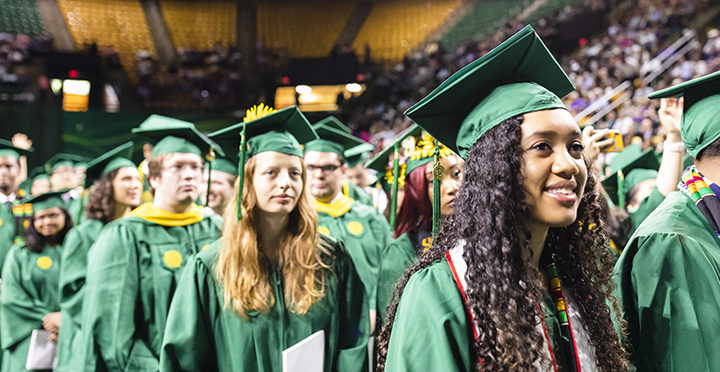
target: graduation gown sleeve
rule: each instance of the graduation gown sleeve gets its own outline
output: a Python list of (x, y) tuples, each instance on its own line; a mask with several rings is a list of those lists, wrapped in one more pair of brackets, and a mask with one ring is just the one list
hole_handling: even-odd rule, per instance
[(407, 268), (417, 260), (412, 243), (407, 234), (403, 234), (402, 236), (388, 244), (383, 250), (378, 279), (377, 297), (378, 309), (378, 318), (383, 322), (386, 315), (387, 306), (390, 304), (397, 280), (399, 279)]
[(85, 368), (114, 371), (135, 370), (156, 370), (157, 362), (147, 345), (141, 340), (135, 338), (135, 315), (139, 289), (138, 280), (139, 275), (137, 253), (133, 236), (128, 230), (119, 224), (110, 224), (100, 235), (96, 243), (97, 249), (93, 249), (89, 255), (82, 324), (86, 338), (84, 348), (86, 353)]
[(473, 337), (467, 323), (465, 309), (459, 291), (456, 286), (446, 259), (444, 259), (412, 275), (403, 293), (395, 318), (389, 343), (385, 372), (398, 371), (472, 371), (474, 367), (470, 346), (473, 341)]
[(720, 327), (720, 241), (690, 199), (675, 191), (645, 220), (628, 244), (615, 267), (614, 278), (620, 292), (627, 320), (633, 359), (638, 370), (673, 371), (720, 371), (720, 345), (717, 341), (717, 331)]

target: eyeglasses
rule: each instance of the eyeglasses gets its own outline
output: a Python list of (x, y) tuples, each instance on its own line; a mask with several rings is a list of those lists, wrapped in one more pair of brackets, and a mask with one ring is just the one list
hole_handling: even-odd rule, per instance
[(330, 173), (335, 172), (338, 168), (339, 170), (340, 166), (336, 165), (314, 166), (316, 165), (306, 165), (307, 169), (309, 173), (311, 173), (317, 170), (321, 170), (323, 174), (324, 173)]
[(164, 170), (166, 170), (170, 172), (175, 174), (179, 174), (183, 172), (186, 168), (190, 170), (192, 173), (196, 173), (197, 174), (202, 173), (204, 170), (204, 166), (195, 164), (179, 164), (175, 165), (172, 165), (164, 168)]

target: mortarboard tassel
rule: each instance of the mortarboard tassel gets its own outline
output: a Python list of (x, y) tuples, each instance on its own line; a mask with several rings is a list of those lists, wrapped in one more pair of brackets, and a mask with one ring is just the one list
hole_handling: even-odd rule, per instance
[(624, 175), (621, 169), (617, 172), (618, 194), (618, 204), (621, 209), (625, 209), (625, 205), (626, 201), (625, 202), (624, 181)]
[(393, 176), (392, 192), (391, 197), (390, 225), (392, 231), (394, 231), (396, 226), (397, 200), (398, 189), (399, 181), (399, 145), (397, 141), (394, 144)]
[(213, 148), (211, 146), (210, 151), (206, 156), (206, 159), (208, 163), (208, 177), (206, 195), (206, 200), (205, 207), (208, 207), (209, 205), (210, 190), (211, 182), (212, 163), (216, 156)]
[(239, 179), (239, 183), (237, 201), (237, 206), (236, 220), (239, 221), (242, 219), (242, 204), (244, 183), (245, 173), (244, 171), (246, 159), (246, 136), (245, 132), (246, 128), (246, 122), (243, 122), (240, 145), (239, 154), (238, 173)]
[(435, 138), (434, 143), (435, 148), (434, 153), (433, 182), (433, 198), (432, 235), (434, 239), (438, 233), (441, 210), (440, 189), (440, 182), (444, 176), (444, 167), (439, 163), (440, 155), (440, 146), (437, 140)]

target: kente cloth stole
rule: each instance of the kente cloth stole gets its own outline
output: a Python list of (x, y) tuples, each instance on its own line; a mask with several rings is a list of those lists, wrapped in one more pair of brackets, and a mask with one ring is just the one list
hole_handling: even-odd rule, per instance
[(720, 196), (720, 187), (716, 184), (702, 175), (693, 164), (684, 172), (678, 185), (678, 189), (690, 198), (706, 219), (717, 235), (720, 239)]

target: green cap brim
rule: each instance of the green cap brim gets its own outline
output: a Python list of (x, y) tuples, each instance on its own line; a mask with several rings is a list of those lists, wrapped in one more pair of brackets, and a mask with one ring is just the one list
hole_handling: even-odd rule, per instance
[(214, 151), (217, 155), (221, 156), (225, 155), (222, 149), (216, 144), (198, 131), (193, 123), (180, 120), (159, 115), (153, 114), (144, 121), (138, 128), (134, 128), (132, 132), (152, 143), (154, 146), (152, 153), (153, 157), (165, 154), (176, 153), (193, 153), (205, 158), (205, 155), (209, 154)]
[(421, 135), (423, 130), (418, 124), (414, 124), (401, 133), (386, 147), (366, 164), (364, 167), (375, 170), (383, 175), (388, 167), (390, 169), (390, 158), (394, 151), (394, 145), (397, 141), (398, 145), (411, 135), (416, 137)]
[(35, 150), (33, 148), (27, 149), (22, 149), (14, 146), (11, 141), (0, 139), (0, 157), (13, 157), (18, 158), (21, 156), (27, 156)]
[(64, 153), (58, 153), (45, 163), (45, 170), (47, 173), (51, 173), (59, 167), (62, 166), (66, 166), (74, 168), (76, 163), (81, 162), (85, 162), (88, 160), (84, 157), (79, 155)]
[(230, 162), (229, 160), (222, 158), (217, 158), (213, 160), (211, 165), (212, 169), (218, 171), (226, 173), (231, 175), (237, 177), (238, 172), (237, 171), (238, 168), (236, 162)]
[(318, 138), (316, 133), (306, 118), (295, 105), (245, 123), (238, 123), (227, 128), (212, 133), (208, 136), (226, 151), (228, 159), (237, 160), (238, 156), (243, 124), (246, 126), (246, 137), (249, 149), (247, 159), (263, 151), (273, 151), (295, 155), (299, 152), (302, 158), (302, 148), (298, 145)]
[(681, 124), (681, 136), (689, 154), (694, 158), (705, 148), (720, 138), (720, 115), (718, 115), (718, 107), (720, 107), (720, 70), (708, 75), (688, 81), (666, 89), (651, 93), (648, 98), (655, 99), (684, 97), (683, 107), (684, 111)]
[(86, 171), (86, 186), (91, 186), (92, 184), (103, 176), (117, 169), (128, 167), (137, 167), (130, 159), (132, 156), (133, 142), (127, 142), (92, 160), (88, 165)]
[[(559, 99), (575, 89), (572, 83), (531, 26), (527, 26), (485, 55), (455, 73), (421, 101), (407, 110), (405, 114), (422, 127), (429, 133), (456, 153), (465, 158), (470, 147), (488, 130), (504, 120), (520, 114), (547, 109), (566, 108)], [(514, 86), (502, 88), (508, 85)]]
[(375, 148), (370, 144), (343, 131), (327, 126), (318, 126), (315, 129), (319, 139), (305, 143), (305, 153), (312, 151), (323, 152), (330, 152), (335, 153), (344, 158), (347, 156), (353, 156), (366, 151), (371, 151)]
[(317, 130), (317, 128), (323, 126), (336, 129), (340, 131), (344, 132), (348, 134), (352, 134), (352, 130), (346, 125), (340, 121), (340, 120), (333, 116), (330, 116), (313, 124), (313, 128)]
[(59, 191), (49, 192), (34, 196), (24, 200), (23, 203), (32, 205), (32, 210), (34, 214), (36, 211), (48, 209), (55, 207), (59, 207), (66, 208), (66, 204), (61, 196), (70, 190), (61, 190)]

